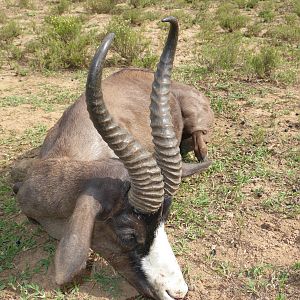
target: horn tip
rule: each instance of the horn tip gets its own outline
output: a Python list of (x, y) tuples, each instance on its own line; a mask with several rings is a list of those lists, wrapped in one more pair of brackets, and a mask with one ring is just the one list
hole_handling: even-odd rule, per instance
[(168, 22), (174, 25), (178, 25), (178, 20), (173, 16), (169, 16), (164, 18), (160, 21), (164, 22)]
[(107, 40), (112, 41), (115, 37), (115, 33), (111, 33), (113, 32), (109, 33), (105, 36), (104, 40)]

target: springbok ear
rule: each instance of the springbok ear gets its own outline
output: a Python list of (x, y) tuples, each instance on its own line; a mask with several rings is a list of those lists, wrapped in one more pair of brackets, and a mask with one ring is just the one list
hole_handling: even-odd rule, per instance
[(182, 162), (182, 178), (187, 177), (203, 172), (208, 169), (208, 168), (212, 163), (212, 161), (208, 159), (204, 161), (199, 163), (188, 163)]
[(55, 257), (55, 279), (57, 284), (62, 285), (71, 281), (75, 275), (76, 275), (85, 267), (91, 242), (91, 239), (96, 215), (102, 210), (101, 204), (92, 196), (84, 194), (77, 199), (76, 206), (64, 232), (63, 236), (58, 245)]

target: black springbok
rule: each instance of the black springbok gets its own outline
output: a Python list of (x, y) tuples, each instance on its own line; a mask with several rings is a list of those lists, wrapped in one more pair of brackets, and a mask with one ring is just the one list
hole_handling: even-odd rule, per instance
[[(113, 40), (115, 34), (108, 34), (97, 51), (90, 66), (86, 87), (86, 92), (76, 103), (69, 107), (58, 122), (49, 132), (42, 147), (39, 159), (35, 162), (24, 182), (20, 185), (17, 195), (22, 211), (30, 218), (40, 223), (51, 236), (60, 240), (55, 254), (55, 278), (57, 283), (61, 285), (71, 281), (85, 266), (90, 248), (99, 253), (142, 294), (160, 300), (183, 299), (188, 289), (167, 238), (164, 228), (164, 224), (168, 216), (173, 196), (180, 184), (182, 175), (189, 175), (206, 169), (211, 162), (206, 161), (191, 165), (185, 164), (183, 169), (179, 147), (180, 142), (190, 150), (194, 150), (199, 160), (206, 158), (206, 143), (212, 128), (213, 116), (207, 100), (197, 90), (182, 84), (171, 82), (170, 78), (178, 37), (178, 24), (175, 18), (169, 17), (162, 20), (170, 23), (170, 31), (153, 80), (153, 74), (142, 70), (126, 70), (114, 74), (102, 82), (102, 70), (106, 55)], [(152, 79), (152, 86), (150, 110), (150, 127), (148, 113), (149, 97)]]

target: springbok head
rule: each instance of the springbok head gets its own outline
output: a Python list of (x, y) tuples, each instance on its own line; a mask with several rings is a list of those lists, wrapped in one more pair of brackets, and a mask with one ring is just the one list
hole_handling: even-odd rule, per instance
[[(188, 289), (165, 232), (164, 225), (169, 213), (172, 197), (178, 188), (181, 181), (181, 157), (170, 114), (169, 97), (170, 78), (178, 37), (178, 23), (174, 17), (167, 17), (161, 21), (170, 23), (170, 29), (164, 49), (159, 62), (152, 87), (150, 113), (152, 133), (155, 150), (154, 155), (144, 149), (138, 141), (129, 133), (118, 125), (108, 111), (103, 98), (101, 85), (102, 71), (106, 55), (114, 38), (114, 34), (108, 34), (97, 51), (90, 66), (86, 87), (86, 101), (91, 120), (101, 136), (118, 157), (119, 161), (111, 161), (109, 167), (118, 179), (112, 179), (107, 181), (108, 188), (98, 197), (100, 202), (95, 204), (90, 211), (90, 207), (83, 205), (80, 211), (87, 210), (86, 217), (79, 222), (91, 222), (91, 234), (90, 243), (86, 246), (91, 248), (102, 256), (142, 294), (160, 300), (171, 300), (184, 298)], [(61, 284), (71, 279), (66, 274), (66, 267), (63, 261), (67, 251), (71, 255), (80, 256), (82, 252), (65, 241), (61, 241), (56, 254), (56, 281)]]

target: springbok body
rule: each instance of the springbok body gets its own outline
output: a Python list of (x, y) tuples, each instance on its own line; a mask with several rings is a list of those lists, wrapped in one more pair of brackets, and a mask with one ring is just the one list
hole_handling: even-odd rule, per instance
[[(128, 130), (142, 145), (146, 149), (151, 152), (154, 152), (152, 139), (149, 115), (150, 97), (154, 73), (146, 70), (134, 69), (124, 69), (114, 74), (103, 81), (103, 93), (106, 105), (109, 111), (117, 123)], [(86, 161), (93, 160), (105, 159), (109, 157), (117, 157), (114, 153), (104, 141), (95, 128), (89, 116), (86, 106), (86, 98), (83, 94), (75, 103), (66, 110), (62, 117), (54, 127), (49, 131), (41, 149), (40, 158), (51, 158), (66, 157), (70, 159), (82, 160)], [(206, 143), (210, 140), (213, 124), (213, 116), (208, 99), (195, 89), (187, 85), (172, 81), (170, 89), (170, 110), (177, 139), (181, 144), (184, 151), (189, 151), (194, 150), (196, 155), (199, 160), (205, 159), (207, 152)]]
[[(84, 268), (90, 248), (99, 253), (106, 259), (142, 294), (160, 300), (181, 299), (187, 294), (187, 287), (164, 230), (164, 223), (167, 218), (173, 195), (176, 191), (180, 183), (182, 167), (178, 141), (187, 141), (188, 148), (192, 147), (199, 159), (206, 157), (205, 143), (212, 125), (206, 118), (212, 121), (212, 114), (205, 98), (198, 99), (199, 93), (187, 86), (169, 82), (178, 36), (178, 23), (173, 17), (164, 19), (172, 25), (154, 80), (151, 72), (136, 70), (125, 70), (110, 76), (107, 80), (101, 81), (103, 64), (108, 50), (113, 38), (113, 34), (107, 36), (96, 53), (90, 68), (85, 95), (80, 98), (67, 110), (57, 124), (50, 130), (42, 147), (39, 160), (34, 164), (18, 192), (17, 198), (24, 213), (41, 224), (50, 235), (60, 240), (55, 256), (56, 282), (61, 285), (67, 283)], [(207, 167), (200, 163), (193, 167), (185, 167), (187, 175)], [(203, 109), (202, 120), (197, 111), (187, 105), (188, 98), (195, 107)], [(151, 92), (151, 122), (149, 122), (148, 109), (150, 102), (148, 98)]]

